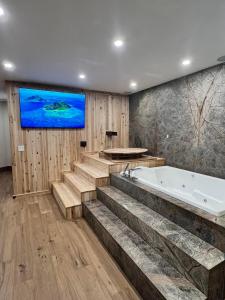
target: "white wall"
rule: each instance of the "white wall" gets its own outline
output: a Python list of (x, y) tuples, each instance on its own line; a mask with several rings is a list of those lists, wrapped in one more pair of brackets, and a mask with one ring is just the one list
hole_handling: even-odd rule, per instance
[(10, 143), (9, 124), (8, 117), (7, 102), (5, 101), (0, 101), (0, 168), (8, 166), (11, 166), (11, 157), (10, 153), (11, 153), (10, 147)]

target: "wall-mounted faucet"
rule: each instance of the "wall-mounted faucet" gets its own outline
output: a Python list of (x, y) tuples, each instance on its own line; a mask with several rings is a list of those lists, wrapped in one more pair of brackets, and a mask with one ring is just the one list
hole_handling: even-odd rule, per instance
[(127, 163), (127, 165), (126, 165), (124, 170), (121, 172), (121, 176), (128, 178), (134, 181), (138, 179), (134, 176), (131, 176), (131, 173), (132, 171), (140, 169), (141, 168), (130, 168), (130, 169), (128, 168), (130, 164), (131, 163)]
[(128, 162), (124, 169), (121, 173), (122, 176), (127, 177), (127, 176), (126, 172), (129, 166), (129, 164)]

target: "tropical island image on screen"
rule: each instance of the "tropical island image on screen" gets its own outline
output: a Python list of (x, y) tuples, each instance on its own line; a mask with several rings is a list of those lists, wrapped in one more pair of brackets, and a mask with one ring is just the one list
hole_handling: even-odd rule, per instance
[(25, 88), (19, 88), (20, 101), (20, 105), (21, 127), (24, 128), (84, 128), (85, 124), (85, 95), (76, 93), (68, 93), (52, 91), (31, 89)]

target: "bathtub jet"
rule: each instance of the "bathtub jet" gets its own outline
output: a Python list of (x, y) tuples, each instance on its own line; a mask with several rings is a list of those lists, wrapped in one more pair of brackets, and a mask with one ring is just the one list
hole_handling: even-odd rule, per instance
[(166, 166), (151, 168), (143, 167), (139, 167), (131, 171), (131, 178), (134, 177), (138, 181), (153, 188), (165, 193), (182, 201), (186, 203), (190, 204), (207, 212), (216, 216), (221, 216), (225, 214), (225, 180), (205, 175), (184, 170), (172, 167)]

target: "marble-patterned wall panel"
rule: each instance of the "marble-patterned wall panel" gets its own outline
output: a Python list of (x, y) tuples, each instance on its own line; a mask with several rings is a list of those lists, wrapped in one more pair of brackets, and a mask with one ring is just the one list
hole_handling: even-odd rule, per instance
[(164, 84), (132, 95), (130, 97), (130, 146), (147, 147), (152, 154), (165, 157), (168, 165), (198, 172), (218, 177), (225, 178), (225, 65), (223, 64)]

